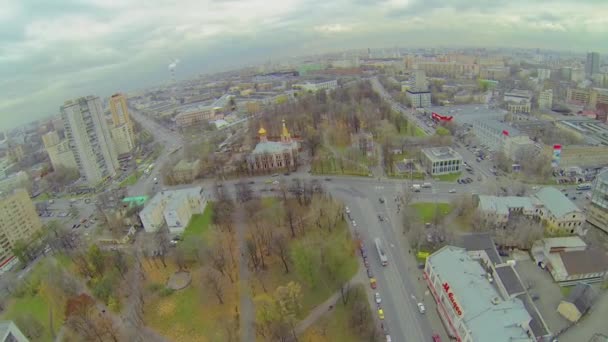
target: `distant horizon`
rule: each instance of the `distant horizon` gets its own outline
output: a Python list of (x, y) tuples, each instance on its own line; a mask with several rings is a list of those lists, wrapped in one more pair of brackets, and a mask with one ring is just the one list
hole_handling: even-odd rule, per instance
[[(553, 53), (566, 54), (583, 58), (587, 53), (594, 52), (598, 52), (601, 58), (606, 55), (601, 51), (577, 51), (570, 49), (545, 49), (530, 47), (518, 47), (498, 46), (494, 47), (472, 46), (451, 46), (444, 45), (436, 47), (423, 46), (415, 47), (392, 46), (376, 47), (356, 47), (323, 51), (312, 54), (305, 54), (294, 56), (284, 56), (273, 60), (271, 55), (264, 56), (260, 56), (262, 59), (252, 63), (244, 63), (240, 65), (227, 66), (220, 69), (206, 71), (202, 69), (197, 72), (192, 72), (189, 77), (179, 77), (180, 72), (176, 72), (176, 81), (182, 82), (194, 79), (201, 76), (208, 77), (218, 74), (253, 67), (259, 67), (271, 62), (273, 65), (285, 62), (290, 59), (318, 58), (322, 56), (357, 51), (363, 52), (368, 49), (377, 50), (385, 50), (390, 51), (396, 48), (400, 50), (407, 50), (409, 54), (413, 50), (428, 50), (432, 49), (443, 50), (476, 50), (474, 49), (486, 50), (491, 53), (507, 50), (512, 50), (532, 52), (537, 49), (541, 53)], [(143, 84), (135, 85), (128, 89), (119, 89), (106, 91), (102, 94), (93, 92), (62, 99), (57, 99), (56, 112), (52, 113), (25, 121), (19, 122), (7, 127), (5, 131), (11, 131), (28, 125), (34, 122), (48, 120), (56, 116), (60, 115), (60, 106), (66, 101), (90, 95), (98, 96), (103, 101), (118, 92), (127, 94), (129, 93), (167, 85), (171, 82), (169, 76), (169, 70), (165, 72), (159, 72), (156, 78), (156, 82), (145, 85)], [(181, 61), (178, 66), (180, 70), (185, 67)], [(382, 58), (378, 56), (372, 56), (372, 58)], [(188, 60), (188, 56), (182, 59)]]

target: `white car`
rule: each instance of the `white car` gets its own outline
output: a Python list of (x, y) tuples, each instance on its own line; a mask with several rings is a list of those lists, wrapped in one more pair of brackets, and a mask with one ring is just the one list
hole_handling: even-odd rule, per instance
[(278, 185), (279, 183), (279, 182), (275, 180), (275, 181), (272, 182), (273, 185)]
[(386, 342), (392, 342), (391, 336), (390, 335), (386, 335)]
[(449, 193), (456, 193), (456, 190), (455, 189), (451, 189), (450, 188)]
[(350, 214), (350, 210), (349, 207), (345, 207), (345, 212), (348, 214)]
[(381, 302), (381, 297), (379, 293), (377, 291), (375, 294), (375, 302), (378, 304), (382, 303)]
[(356, 229), (357, 225), (356, 223), (353, 219), (352, 223), (353, 227), (355, 227)]
[(425, 307), (423, 303), (419, 302), (417, 305), (420, 313), (423, 314), (425, 313)]

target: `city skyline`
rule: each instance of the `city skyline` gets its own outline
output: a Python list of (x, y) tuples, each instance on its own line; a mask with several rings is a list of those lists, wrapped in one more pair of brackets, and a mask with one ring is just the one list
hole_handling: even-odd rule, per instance
[(520, 1), (506, 3), (459, 1), (444, 4), (440, 1), (340, 1), (331, 3), (292, 0), (271, 4), (260, 1), (237, 2), (229, 1), (182, 2), (179, 6), (161, 1), (154, 3), (136, 1), (111, 2), (91, 1), (67, 1), (41, 6), (12, 1), (0, 5), (1, 32), (0, 37), (0, 73), (6, 76), (0, 84), (0, 126), (11, 127), (58, 113), (58, 108), (64, 100), (93, 93), (104, 98), (115, 92), (132, 90), (167, 81), (172, 77), (167, 68), (177, 57), (181, 60), (175, 73), (178, 79), (282, 57), (341, 49), (390, 46), (413, 47), (454, 46), (521, 47), (605, 53), (607, 49), (602, 40), (608, 30), (607, 19), (602, 15), (608, 8), (605, 2), (592, 0), (580, 2), (567, 1), (528, 3)]

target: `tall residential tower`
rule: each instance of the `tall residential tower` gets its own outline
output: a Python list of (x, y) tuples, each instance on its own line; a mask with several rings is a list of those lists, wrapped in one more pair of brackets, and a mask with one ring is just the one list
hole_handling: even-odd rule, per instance
[(587, 55), (585, 66), (585, 70), (586, 74), (591, 75), (599, 73), (600, 69), (599, 64), (600, 56), (598, 52), (588, 52)]
[(72, 100), (66, 101), (61, 108), (61, 114), (65, 127), (65, 134), (75, 158), (80, 173), (87, 181), (90, 185), (94, 185), (109, 177), (115, 176), (118, 163), (115, 149), (108, 126), (106, 122), (99, 97), (93, 96), (87, 96)]
[(133, 127), (128, 110), (126, 98), (124, 94), (118, 93), (111, 96), (109, 102), (113, 126), (111, 131), (111, 135), (113, 139), (117, 154), (122, 155), (131, 152), (135, 145)]

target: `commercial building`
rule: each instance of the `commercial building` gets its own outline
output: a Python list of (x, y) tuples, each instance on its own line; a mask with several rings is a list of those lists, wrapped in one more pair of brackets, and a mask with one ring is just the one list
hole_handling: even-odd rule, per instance
[(524, 149), (530, 149), (534, 147), (533, 141), (525, 134), (513, 127), (497, 120), (485, 120), (478, 120), (473, 123), (473, 132), (483, 146), (486, 146), (489, 150), (497, 152), (502, 151), (512, 160), (517, 160), (519, 156)]
[(500, 226), (504, 226), (509, 220), (516, 215), (522, 215), (528, 217), (535, 218), (545, 223), (549, 231), (553, 233), (558, 232), (572, 234), (584, 234), (582, 227), (585, 220), (585, 214), (571, 201), (560, 191), (552, 187), (546, 187), (541, 189), (535, 194), (529, 197), (507, 196), (490, 196), (482, 195), (476, 196), (477, 204), (477, 210), (487, 222)]
[(178, 127), (183, 128), (190, 126), (201, 124), (202, 122), (207, 121), (214, 119), (217, 111), (220, 109), (210, 105), (195, 104), (187, 106), (181, 108), (181, 112), (174, 118)]
[(173, 167), (173, 171), (172, 176), (176, 182), (183, 183), (188, 183), (194, 181), (199, 174), (201, 169), (201, 164), (199, 159), (193, 161), (189, 161), (182, 159)]
[(507, 106), (507, 110), (512, 113), (530, 113), (531, 109), (531, 99), (532, 97), (529, 91), (523, 90), (514, 90), (505, 93), (503, 99)]
[(436, 147), (434, 148), (426, 148), (421, 150), (421, 162), (427, 173), (434, 176), (456, 173), (460, 173), (462, 169), (462, 156), (450, 147)]
[(551, 89), (547, 89), (540, 92), (538, 98), (538, 105), (539, 109), (544, 110), (551, 110), (553, 103), (553, 90)]
[(15, 265), (18, 261), (13, 255), (12, 250), (16, 242), (20, 240), (27, 241), (33, 234), (42, 229), (42, 224), (36, 211), (35, 207), (26, 190), (22, 189), (17, 189), (10, 192), (0, 193), (0, 274), (4, 273)]
[(315, 83), (309, 83), (297, 84), (292, 87), (295, 89), (301, 89), (307, 91), (316, 92), (320, 90), (329, 90), (336, 89), (338, 85), (337, 80), (329, 80), (331, 81), (327, 81)]
[(584, 106), (591, 109), (597, 109), (598, 105), (608, 105), (608, 89), (604, 88), (592, 88), (586, 89), (572, 88), (568, 88), (566, 94), (566, 98), (567, 102), (578, 105)]
[(110, 177), (115, 176), (118, 163), (115, 147), (101, 106), (101, 102), (99, 98), (95, 96), (88, 96), (65, 102), (61, 109), (61, 113), (65, 126), (65, 133), (80, 173), (90, 185), (95, 185)]
[(207, 200), (203, 194), (203, 189), (198, 187), (184, 189), (158, 192), (145, 206), (139, 215), (142, 223), (146, 232), (155, 232), (166, 226), (171, 234), (176, 235), (181, 234), (185, 229), (189, 223), (193, 214), (202, 214), (207, 204)]
[(481, 79), (494, 80), (498, 81), (507, 79), (510, 75), (510, 68), (505, 66), (490, 66), (486, 67), (481, 67), (479, 74)]
[(0, 341), (5, 342), (29, 342), (29, 340), (21, 331), (15, 324), (13, 321), (0, 321)]
[(468, 253), (464, 248), (445, 246), (427, 258), (424, 270), (424, 275), (431, 293), (438, 306), (438, 313), (447, 329), (448, 334), (458, 342), (486, 341), (501, 342), (518, 341), (535, 341), (536, 337), (531, 326), (533, 319), (520, 296), (527, 294), (516, 272), (511, 265), (494, 265), (483, 251)]
[(429, 91), (425, 91), (407, 90), (406, 93), (407, 98), (409, 98), (411, 102), (413, 107), (420, 108), (427, 108), (431, 106), (431, 94)]
[(587, 208), (587, 221), (596, 227), (607, 233), (608, 233), (608, 171), (605, 171), (597, 175), (591, 191), (592, 194), (590, 203)]
[(564, 286), (572, 285), (578, 282), (590, 283), (603, 281), (608, 271), (608, 256), (605, 251), (597, 248), (588, 248), (587, 244), (578, 236), (571, 237), (551, 238), (547, 238), (534, 242), (531, 251), (532, 256), (535, 262), (542, 267), (545, 267), (551, 274), (554, 280)]
[(585, 73), (589, 75), (592, 75), (600, 72), (599, 61), (600, 63), (600, 56), (598, 52), (589, 52), (587, 54), (585, 66)]
[(562, 316), (571, 322), (576, 323), (590, 309), (597, 296), (591, 285), (580, 282), (571, 290), (567, 297), (561, 300), (557, 310)]
[(60, 140), (57, 131), (51, 131), (42, 136), (43, 143), (50, 159), (52, 167), (56, 170), (61, 168), (76, 169), (78, 168), (74, 155), (70, 147), (68, 139)]
[(262, 127), (258, 132), (260, 141), (247, 158), (249, 170), (256, 172), (266, 172), (278, 170), (295, 170), (299, 145), (297, 141), (293, 140), (285, 124), (284, 120), (282, 126), (281, 141), (268, 141), (266, 130)]

